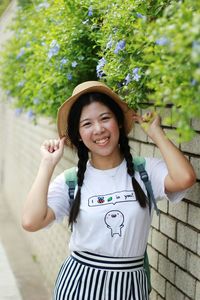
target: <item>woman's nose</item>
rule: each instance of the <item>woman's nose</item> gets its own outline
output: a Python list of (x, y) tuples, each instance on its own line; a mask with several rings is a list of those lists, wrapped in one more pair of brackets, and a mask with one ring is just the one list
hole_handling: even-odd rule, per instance
[(101, 123), (97, 122), (94, 124), (94, 133), (98, 134), (103, 132), (104, 130), (104, 128)]

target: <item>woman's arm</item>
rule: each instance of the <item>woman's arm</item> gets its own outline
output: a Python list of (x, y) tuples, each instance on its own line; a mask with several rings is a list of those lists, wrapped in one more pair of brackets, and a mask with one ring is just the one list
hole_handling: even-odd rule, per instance
[(150, 116), (149, 114), (142, 117), (135, 114), (133, 114), (133, 118), (140, 123), (143, 128), (147, 134), (153, 141), (158, 147), (167, 166), (168, 174), (165, 179), (165, 188), (166, 192), (175, 192), (183, 190), (193, 185), (196, 181), (196, 176), (194, 170), (192, 166), (188, 160), (178, 148), (168, 139), (160, 125), (160, 117), (157, 115), (153, 116), (150, 112)]
[(56, 218), (52, 209), (48, 207), (47, 202), (47, 195), (50, 181), (55, 167), (61, 158), (63, 154), (64, 148), (64, 138), (60, 140), (52, 140), (46, 141), (42, 144), (41, 149), (42, 158), (37, 175), (25, 202), (23, 210), (22, 219), (22, 225), (25, 230), (30, 231), (36, 231), (46, 226), (52, 222)]

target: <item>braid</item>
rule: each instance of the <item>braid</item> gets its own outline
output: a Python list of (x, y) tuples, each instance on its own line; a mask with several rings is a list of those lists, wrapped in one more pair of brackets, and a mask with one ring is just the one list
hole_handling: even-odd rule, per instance
[(77, 171), (78, 189), (76, 195), (71, 208), (69, 218), (69, 225), (72, 225), (76, 220), (80, 209), (81, 197), (81, 188), (83, 183), (86, 166), (88, 159), (88, 151), (85, 145), (81, 142), (80, 142), (77, 148), (77, 152), (79, 160), (78, 163), (78, 173)]
[(145, 194), (137, 180), (136, 180), (134, 176), (135, 172), (133, 162), (133, 158), (130, 151), (130, 147), (128, 142), (128, 138), (123, 130), (120, 130), (120, 137), (119, 141), (120, 145), (120, 149), (124, 156), (126, 160), (127, 166), (127, 171), (129, 175), (130, 175), (132, 179), (132, 183), (134, 191), (136, 195), (136, 199), (137, 199), (141, 207), (146, 207), (147, 203), (147, 198)]

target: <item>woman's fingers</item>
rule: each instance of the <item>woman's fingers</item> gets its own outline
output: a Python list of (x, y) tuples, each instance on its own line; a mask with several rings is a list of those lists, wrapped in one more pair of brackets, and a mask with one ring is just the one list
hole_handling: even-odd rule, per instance
[(43, 149), (47, 150), (48, 152), (52, 153), (59, 149), (61, 146), (63, 149), (64, 145), (65, 138), (60, 139), (62, 140), (58, 139), (53, 139), (45, 140), (43, 144), (42, 145)]

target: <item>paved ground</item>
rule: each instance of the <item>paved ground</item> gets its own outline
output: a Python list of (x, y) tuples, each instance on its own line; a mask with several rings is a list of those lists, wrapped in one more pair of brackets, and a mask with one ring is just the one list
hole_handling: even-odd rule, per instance
[(20, 228), (20, 224), (17, 224), (13, 219), (5, 200), (0, 194), (0, 300), (50, 300), (51, 298), (50, 293), (44, 283), (44, 277), (40, 270), (40, 266), (32, 258), (29, 246), (24, 238), (24, 237)]
[[(51, 297), (44, 283), (44, 278), (37, 263), (33, 261), (27, 241), (25, 240), (20, 227), (13, 219), (5, 199), (4, 199), (0, 193), (0, 300), (50, 300)], [(7, 39), (11, 36), (11, 32), (7, 29), (16, 11), (16, 0), (13, 0), (3, 15), (0, 19), (0, 51)]]
[(7, 255), (3, 246), (1, 242), (0, 243), (0, 289), (0, 299), (3, 300), (9, 299), (10, 300), (22, 300), (22, 298), (17, 285), (16, 280), (14, 275), (7, 257)]

